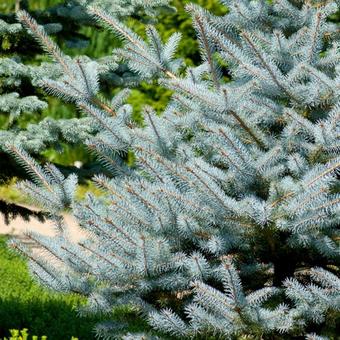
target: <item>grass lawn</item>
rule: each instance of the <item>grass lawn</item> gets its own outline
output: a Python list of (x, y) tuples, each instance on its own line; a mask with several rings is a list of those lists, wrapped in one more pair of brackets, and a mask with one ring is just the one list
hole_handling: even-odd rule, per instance
[(94, 337), (92, 332), (96, 319), (82, 319), (78, 318), (75, 308), (78, 304), (83, 303), (84, 299), (78, 296), (52, 293), (42, 288), (30, 278), (25, 261), (11, 251), (6, 248), (6, 237), (0, 237), (0, 338), (8, 335), (8, 330), (14, 328), (16, 329), (29, 328), (30, 334), (40, 335), (48, 335), (48, 340), (63, 340), (71, 339), (72, 336), (76, 336), (82, 339), (93, 339)]
[[(19, 329), (28, 328), (30, 334), (40, 336), (47, 335), (49, 340), (70, 340), (72, 336), (79, 338), (79, 340), (94, 339), (95, 337), (93, 331), (94, 325), (100, 320), (97, 318), (81, 318), (77, 316), (76, 306), (85, 302), (84, 298), (76, 295), (55, 293), (47, 290), (38, 285), (30, 276), (27, 269), (26, 261), (19, 256), (15, 254), (6, 247), (6, 237), (0, 236), (0, 339), (9, 336), (9, 329)], [(136, 314), (126, 309), (114, 311), (113, 316), (116, 322), (128, 322), (131, 326), (127, 331), (140, 331), (146, 328), (144, 322), (137, 318)]]

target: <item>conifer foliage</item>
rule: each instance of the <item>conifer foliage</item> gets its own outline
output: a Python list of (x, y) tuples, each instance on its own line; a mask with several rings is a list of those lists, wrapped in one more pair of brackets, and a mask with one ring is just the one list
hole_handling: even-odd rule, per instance
[[(22, 12), (17, 16), (32, 32), (63, 69), (63, 77), (57, 81), (46, 79), (43, 84), (47, 91), (74, 103), (86, 114), (98, 132), (86, 142), (111, 172), (112, 176), (96, 175), (93, 179), (105, 195), (98, 197), (88, 194), (84, 201), (74, 201), (75, 176), (64, 178), (55, 167), (41, 167), (17, 144), (8, 144), (7, 148), (32, 175), (35, 183), (25, 182), (20, 186), (54, 216), (59, 230), (58, 238), (50, 238), (31, 233), (30, 239), (45, 250), (44, 257), (33, 254), (14, 239), (10, 245), (29, 256), (31, 271), (41, 283), (55, 290), (77, 292), (88, 296), (88, 304), (81, 312), (110, 314), (114, 306), (124, 304), (135, 305), (152, 327), (161, 333), (183, 339), (210, 335), (216, 338), (231, 339), (243, 336), (254, 338), (304, 336), (308, 339), (322, 339), (336, 334), (335, 325), (340, 313), (339, 188), (339, 83), (340, 79), (338, 29), (326, 19), (338, 10), (339, 1), (276, 0), (272, 1), (224, 0), (230, 11), (224, 17), (216, 17), (196, 5), (187, 6), (196, 30), (203, 62), (197, 67), (187, 67), (175, 58), (179, 35), (175, 34), (164, 43), (151, 25), (146, 28), (147, 42), (119, 22), (114, 15), (95, 7), (87, 9), (94, 19), (114, 32), (126, 44), (113, 53), (128, 64), (131, 70), (146, 80), (157, 78), (160, 85), (171, 89), (174, 94), (165, 112), (158, 117), (149, 106), (144, 109), (145, 127), (140, 128), (131, 121), (131, 108), (123, 103), (128, 93), (124, 89), (107, 105), (98, 99), (98, 77), (95, 65), (72, 61), (61, 54), (27, 14)], [(88, 239), (75, 244), (70, 241), (59, 213), (65, 207), (70, 208), (82, 227), (88, 232)], [(109, 322), (97, 326), (97, 333), (104, 338), (138, 338), (142, 335), (125, 335), (120, 326)], [(116, 156), (131, 149), (136, 157), (135, 166), (129, 167)], [(230, 82), (225, 81), (222, 70), (227, 66), (233, 76)]]
[[(42, 11), (33, 11), (28, 2), (17, 0), (15, 8), (16, 12), (5, 14), (0, 12), (0, 39), (1, 43), (0, 72), (1, 83), (0, 88), (0, 114), (9, 116), (8, 123), (8, 129), (0, 131), (0, 149), (1, 151), (6, 140), (13, 139), (22, 144), (26, 151), (37, 153), (51, 146), (60, 147), (59, 142), (78, 143), (87, 133), (91, 133), (92, 129), (86, 128), (88, 122), (78, 121), (79, 129), (74, 128), (74, 121), (65, 119), (55, 120), (49, 117), (38, 124), (30, 124), (27, 130), (21, 130), (16, 123), (17, 118), (23, 113), (36, 113), (47, 108), (46, 99), (39, 90), (42, 85), (42, 79), (49, 78), (55, 80), (66, 74), (71, 75), (65, 69), (67, 62), (61, 62), (57, 55), (62, 57), (60, 49), (52, 42), (51, 35), (55, 36), (68, 47), (82, 48), (86, 46), (87, 37), (79, 32), (81, 28), (88, 27), (94, 29), (96, 24), (87, 10), (87, 6), (100, 4), (103, 9), (115, 13), (116, 17), (123, 21), (126, 16), (132, 15), (141, 20), (150, 20), (163, 10), (171, 11), (172, 7), (168, 6), (168, 0), (151, 0), (145, 4), (138, 0), (130, 1), (88, 0), (60, 1), (55, 5), (49, 7)], [(99, 68), (97, 77), (101, 76), (103, 81), (111, 88), (121, 85), (126, 82), (137, 82), (139, 78), (135, 78), (123, 65), (116, 63), (113, 57), (109, 56), (92, 60), (86, 56), (76, 56), (82, 63)], [(35, 27), (30, 27), (28, 21), (20, 23), (16, 22), (16, 14), (21, 9), (31, 13), (39, 23), (35, 23)], [(44, 62), (37, 66), (34, 58), (42, 52), (41, 48), (61, 63)], [(30, 29), (34, 30), (34, 37), (41, 43), (39, 47), (25, 29), (25, 25)]]
[[(45, 1), (46, 9), (34, 11), (35, 1), (17, 1), (12, 4), (3, 4), (2, 7), (13, 8), (12, 12), (0, 14), (0, 117), (2, 126), (0, 130), (0, 183), (7, 183), (15, 178), (26, 179), (26, 175), (4, 151), (4, 146), (8, 140), (15, 141), (20, 144), (22, 149), (36, 155), (47, 149), (53, 148), (61, 152), (65, 150), (64, 144), (73, 145), (81, 143), (97, 130), (88, 123), (89, 118), (76, 118), (76, 113), (71, 119), (54, 119), (50, 117), (41, 120), (37, 123), (29, 123), (26, 130), (21, 128), (20, 115), (29, 113), (38, 122), (42, 110), (46, 110), (48, 105), (46, 95), (40, 88), (45, 84), (42, 80), (47, 78), (51, 81), (61, 78), (64, 73), (78, 78), (81, 71), (79, 67), (87, 68), (92, 67), (98, 68), (100, 72), (96, 76), (100, 76), (105, 83), (104, 87), (113, 89), (126, 81), (137, 81), (124, 65), (116, 63), (111, 55), (93, 60), (86, 56), (76, 56), (77, 62), (72, 64), (78, 66), (78, 73), (71, 70), (71, 57), (68, 62), (64, 62), (59, 58), (64, 58), (60, 50), (52, 41), (57, 40), (68, 47), (79, 48), (86, 46), (86, 36), (80, 32), (84, 27), (95, 28), (96, 23), (87, 11), (87, 4), (99, 5), (106, 10), (112, 11), (121, 20), (128, 16), (133, 14), (136, 19), (143, 20), (154, 20), (155, 16), (162, 11), (171, 10), (167, 0), (153, 0), (144, 5), (142, 1), (102, 1), (95, 0), (77, 1), (53, 1), (54, 6)], [(0, 200), (0, 214), (6, 216), (6, 221), (10, 222), (10, 217), (20, 215), (26, 219), (32, 216), (36, 216), (34, 212), (16, 205)], [(39, 24), (32, 27), (35, 33), (33, 38), (24, 27), (30, 22), (17, 23), (16, 14), (21, 8), (33, 15)], [(94, 164), (87, 164), (85, 168), (79, 169), (73, 166), (63, 167), (63, 174), (76, 171), (79, 176), (89, 178), (94, 172), (98, 171), (99, 163)], [(46, 61), (37, 65), (42, 50), (46, 50), (58, 63)], [(89, 85), (98, 86), (98, 82), (89, 79)], [(34, 41), (34, 37), (39, 37), (38, 43)]]

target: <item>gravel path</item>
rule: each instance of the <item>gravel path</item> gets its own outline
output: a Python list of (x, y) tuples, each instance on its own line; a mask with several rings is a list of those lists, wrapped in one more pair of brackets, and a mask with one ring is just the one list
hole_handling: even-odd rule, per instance
[[(25, 231), (34, 231), (42, 234), (48, 236), (52, 236), (57, 235), (53, 225), (53, 221), (47, 221), (43, 223), (38, 220), (34, 218), (31, 218), (30, 221), (24, 221), (20, 216), (12, 220), (9, 225), (6, 225), (3, 217), (0, 213), (0, 234), (11, 235), (16, 235), (24, 238)], [(65, 214), (64, 216), (67, 226), (67, 230), (69, 233), (71, 239), (75, 241), (79, 240), (85, 237), (84, 231), (81, 231), (75, 220), (71, 215)]]

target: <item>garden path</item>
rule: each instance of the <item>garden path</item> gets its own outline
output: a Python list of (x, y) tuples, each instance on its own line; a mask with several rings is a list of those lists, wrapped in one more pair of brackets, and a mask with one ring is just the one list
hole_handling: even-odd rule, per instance
[[(10, 221), (9, 225), (6, 225), (3, 217), (0, 213), (0, 234), (20, 236), (19, 237), (24, 239), (25, 231), (33, 231), (48, 236), (53, 236), (57, 234), (52, 221), (48, 220), (42, 222), (37, 219), (33, 217), (28, 221), (23, 220), (20, 216)], [(72, 241), (77, 241), (87, 236), (82, 230), (81, 230), (76, 221), (71, 215), (65, 213), (64, 216), (63, 214), (67, 227), (67, 232), (69, 236)], [(31, 210), (35, 208), (30, 207)]]

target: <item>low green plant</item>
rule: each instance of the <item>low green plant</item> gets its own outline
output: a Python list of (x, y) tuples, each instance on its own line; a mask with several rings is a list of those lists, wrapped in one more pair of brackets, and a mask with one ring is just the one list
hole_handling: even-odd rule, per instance
[[(12, 329), (8, 331), (10, 332), (10, 338), (5, 337), (4, 340), (27, 340), (29, 339), (29, 335), (28, 330), (29, 329), (25, 328), (21, 330)], [(33, 337), (32, 335), (32, 340), (39, 340), (39, 337), (34, 335)], [(46, 340), (47, 338), (47, 336), (43, 336), (42, 335), (41, 340)]]
[[(21, 330), (13, 329), (9, 330), (10, 334), (10, 336), (9, 338), (5, 337), (3, 340), (30, 340), (28, 330), (29, 329), (25, 328)], [(37, 335), (32, 335), (31, 340), (47, 340), (48, 338), (48, 337), (44, 335), (40, 337), (36, 336)], [(72, 336), (71, 340), (80, 340), (77, 338)]]

